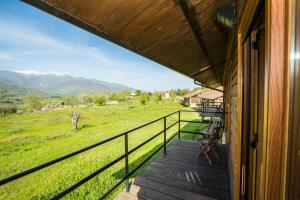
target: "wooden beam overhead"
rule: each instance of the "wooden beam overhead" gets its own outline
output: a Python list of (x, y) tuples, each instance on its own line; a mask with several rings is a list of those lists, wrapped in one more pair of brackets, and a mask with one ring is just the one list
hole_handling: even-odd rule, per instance
[(193, 10), (191, 6), (188, 1), (189, 0), (176, 0), (187, 20), (193, 33), (197, 40), (200, 46), (210, 65), (213, 65), (212, 59), (208, 53), (208, 50), (204, 44), (204, 42), (200, 34), (201, 27), (195, 18), (195, 15)]
[(224, 64), (225, 62), (226, 61), (222, 61), (220, 62), (219, 62), (213, 65), (208, 65), (202, 68), (198, 71), (191, 74), (189, 75), (192, 77), (194, 77), (212, 68), (221, 64)]

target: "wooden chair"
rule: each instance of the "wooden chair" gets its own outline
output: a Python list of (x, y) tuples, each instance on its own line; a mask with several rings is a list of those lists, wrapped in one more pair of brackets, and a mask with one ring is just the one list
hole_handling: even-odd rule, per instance
[(212, 136), (212, 132), (215, 127), (222, 126), (223, 124), (222, 119), (218, 118), (212, 118), (210, 123), (209, 124), (208, 129), (200, 131), (201, 134), (206, 138), (208, 138), (211, 134)]
[(209, 155), (211, 151), (213, 153), (218, 160), (220, 160), (220, 158), (217, 152), (218, 148), (217, 145), (220, 140), (222, 137), (224, 126), (218, 126), (213, 128), (212, 133), (207, 139), (200, 139), (198, 140), (199, 142), (200, 151), (198, 155), (198, 157), (205, 155), (210, 165), (212, 165), (213, 164), (211, 159)]

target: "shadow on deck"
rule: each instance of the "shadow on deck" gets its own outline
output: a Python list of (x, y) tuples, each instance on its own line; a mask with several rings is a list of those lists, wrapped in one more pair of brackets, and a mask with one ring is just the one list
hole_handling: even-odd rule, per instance
[(167, 153), (159, 155), (156, 159), (151, 162), (140, 174), (136, 176), (133, 182), (130, 186), (129, 192), (122, 191), (116, 199), (122, 200), (137, 199), (157, 199), (161, 200), (178, 199), (187, 199), (191, 200), (206, 199), (229, 199), (229, 186), (227, 170), (226, 145), (219, 145), (219, 154), (222, 160), (218, 160), (211, 155), (214, 164), (211, 167), (205, 157), (197, 157), (199, 150), (199, 146), (195, 140), (175, 140), (167, 149)]

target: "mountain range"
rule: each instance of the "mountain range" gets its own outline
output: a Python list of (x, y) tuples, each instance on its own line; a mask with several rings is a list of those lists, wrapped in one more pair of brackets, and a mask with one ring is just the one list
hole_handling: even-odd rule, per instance
[(111, 93), (118, 92), (124, 90), (129, 90), (134, 91), (134, 89), (121, 84), (107, 82), (101, 81), (95, 79), (91, 79), (66, 75), (42, 74), (21, 73), (3, 70), (0, 70), (0, 91), (1, 93), (5, 92), (9, 93), (20, 92), (23, 94), (30, 93), (41, 93), (53, 95), (76, 95), (98, 93)]

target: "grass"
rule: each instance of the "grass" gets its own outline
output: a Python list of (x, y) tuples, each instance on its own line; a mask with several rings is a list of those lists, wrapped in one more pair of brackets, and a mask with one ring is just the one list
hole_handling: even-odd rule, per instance
[[(61, 156), (118, 134), (182, 108), (179, 103), (172, 101), (167, 101), (157, 102), (153, 101), (145, 105), (135, 102), (132, 109), (128, 109), (128, 104), (109, 105), (94, 107), (88, 107), (68, 108), (37, 113), (17, 114), (10, 114), (0, 118), (0, 179), (4, 178)], [(48, 199), (52, 197), (103, 166), (120, 156), (124, 154), (124, 137), (122, 137), (49, 167), (0, 187), (0, 199)], [(124, 174), (124, 160), (121, 161), (69, 194), (63, 199), (95, 199), (105, 193), (108, 189), (121, 180)], [(129, 134), (129, 150), (138, 145), (157, 133), (163, 129), (163, 119), (156, 123), (136, 131)], [(130, 170), (142, 163), (144, 159), (158, 148), (163, 143), (163, 134), (130, 155), (129, 158)], [(69, 113), (74, 110), (80, 111), (82, 117), (79, 123), (79, 128), (76, 132), (71, 129), (71, 122)], [(205, 128), (205, 125), (182, 123), (183, 129), (193, 131)], [(183, 113), (181, 119), (198, 120), (196, 113)], [(178, 119), (178, 115), (174, 115), (167, 118), (167, 125), (170, 125)], [(167, 137), (171, 136), (178, 130), (178, 126), (175, 126), (167, 131)], [(196, 135), (182, 134), (182, 138), (195, 138)]]

